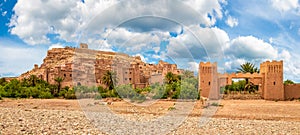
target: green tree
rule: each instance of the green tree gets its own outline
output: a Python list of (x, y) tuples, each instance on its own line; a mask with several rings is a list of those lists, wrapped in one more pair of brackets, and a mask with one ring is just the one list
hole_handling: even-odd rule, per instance
[(109, 89), (110, 90), (112, 90), (114, 88), (114, 84), (117, 84), (117, 80), (116, 75), (115, 73), (111, 71), (108, 71), (103, 75), (102, 80), (104, 83)]
[(61, 88), (61, 83), (63, 82), (64, 78), (60, 77), (56, 77), (54, 80), (57, 84), (57, 91), (58, 89), (57, 93), (59, 93)]
[(39, 80), (37, 76), (35, 75), (30, 75), (29, 80), (28, 79), (30, 86), (35, 87), (37, 83), (38, 79)]
[(6, 79), (5, 78), (1, 78), (0, 81), (0, 85), (3, 86), (6, 84)]
[(284, 81), (284, 85), (293, 84), (295, 83), (291, 80), (288, 79)]
[(178, 81), (179, 80), (177, 76), (178, 75), (173, 74), (172, 72), (168, 72), (165, 77), (165, 81), (167, 84), (171, 84)]

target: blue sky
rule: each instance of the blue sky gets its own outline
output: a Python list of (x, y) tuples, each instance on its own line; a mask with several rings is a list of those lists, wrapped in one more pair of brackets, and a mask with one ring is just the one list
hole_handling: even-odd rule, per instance
[(183, 0), (179, 1), (173, 0), (158, 1), (134, 0), (100, 0), (96, 1), (68, 0), (1, 0), (0, 7), (0, 55), (0, 76), (17, 76), (31, 69), (35, 63), (41, 64), (48, 50), (54, 47), (72, 46), (77, 47), (80, 42), (88, 43), (91, 48), (99, 50), (122, 52), (135, 56), (141, 56), (144, 61), (150, 63), (155, 63), (160, 59), (175, 63), (180, 67), (197, 71), (199, 61), (218, 61), (220, 72), (235, 72), (238, 66), (247, 61), (254, 62), (259, 68), (259, 63), (268, 60), (284, 60), (284, 72), (285, 78), (300, 82), (300, 49), (298, 49), (300, 41), (300, 4), (298, 0), (250, 0), (246, 1), (238, 0)]

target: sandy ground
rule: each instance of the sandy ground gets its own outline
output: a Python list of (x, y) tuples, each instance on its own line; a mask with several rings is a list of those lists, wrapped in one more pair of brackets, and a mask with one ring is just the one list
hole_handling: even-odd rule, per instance
[[(200, 101), (192, 102), (163, 101), (147, 102), (140, 104), (135, 104), (130, 102), (122, 101), (112, 102), (112, 104), (107, 104), (107, 102), (100, 100), (85, 99), (79, 100), (49, 99), (5, 99), (0, 101), (0, 130), (1, 134), (158, 134), (250, 134), (300, 134), (300, 101), (283, 101), (247, 100), (232, 100), (210, 101), (210, 106), (204, 107)], [(130, 121), (124, 124), (120, 118)], [(205, 122), (201, 124), (201, 119), (206, 117)], [(164, 121), (154, 121), (161, 118)], [(163, 119), (167, 117), (168, 115), (168, 119)]]

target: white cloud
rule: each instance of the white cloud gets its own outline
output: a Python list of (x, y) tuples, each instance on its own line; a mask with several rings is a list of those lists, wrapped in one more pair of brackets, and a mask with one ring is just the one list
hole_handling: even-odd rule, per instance
[(161, 32), (159, 31), (146, 33), (132, 32), (124, 28), (117, 28), (113, 30), (111, 29), (110, 29), (105, 33), (102, 34), (107, 35), (106, 39), (108, 43), (115, 47), (120, 51), (127, 53), (136, 53), (140, 52), (153, 50), (154, 51), (158, 51), (161, 40), (165, 39), (170, 37), (168, 33), (166, 32)]
[[(45, 1), (41, 0), (18, 0), (14, 8), (15, 15), (11, 18), (10, 25), (11, 28), (10, 33), (18, 36), (27, 43), (32, 45), (41, 44), (47, 44), (52, 43), (47, 35), (48, 33), (58, 34), (57, 38), (69, 42), (76, 42), (82, 34), (90, 35), (88, 34), (101, 34), (104, 28), (117, 26), (126, 27), (130, 27), (138, 29), (148, 30), (161, 29), (167, 30), (177, 29), (178, 23), (186, 25), (203, 23), (209, 26), (214, 25), (217, 18), (222, 18), (222, 14), (221, 7), (218, 0), (205, 1), (189, 0), (182, 1), (189, 5), (185, 5), (178, 1), (139, 1), (131, 0), (119, 2), (118, 0), (85, 1), (85, 4), (79, 1), (67, 0), (64, 1), (60, 0)], [(142, 17), (144, 16), (161, 17), (160, 19), (152, 21), (139, 20), (137, 17)], [(132, 20), (138, 20), (136, 22), (126, 25), (126, 21), (130, 21)], [(189, 6), (193, 7), (197, 11), (189, 10)], [(172, 20), (167, 23), (166, 24), (166, 20)], [(184, 10), (180, 10), (180, 13), (178, 9), (186, 9)], [(124, 23), (124, 26), (120, 25)], [(165, 25), (167, 24), (171, 24), (173, 25)]]
[(299, 6), (298, 0), (271, 0), (272, 5), (273, 7), (281, 12), (285, 12), (290, 10), (298, 8)]
[[(216, 20), (216, 19), (221, 18), (223, 17), (222, 10), (222, 6), (221, 8), (220, 3), (224, 3), (227, 1), (211, 0), (206, 1), (202, 0), (183, 0), (184, 3), (191, 7), (199, 13), (201, 17), (201, 18), (205, 19), (203, 21), (207, 26), (211, 26), (215, 24)], [(207, 16), (210, 15), (211, 17), (211, 18)]]
[(13, 9), (16, 14), (11, 18), (10, 25), (11, 28), (10, 33), (18, 36), (22, 39), (27, 43), (32, 45), (41, 44), (48, 44), (51, 42), (47, 36), (48, 33), (51, 33), (48, 28), (52, 27), (55, 34), (59, 34), (58, 38), (67, 41), (76, 41), (78, 36), (76, 32), (84, 26), (91, 19), (99, 12), (104, 10), (108, 7), (112, 5), (113, 1), (87, 1), (84, 3), (78, 1), (68, 0), (63, 1), (61, 0), (53, 0), (49, 1), (37, 0), (19, 0)]
[(238, 19), (234, 18), (230, 16), (229, 16), (227, 20), (226, 19), (226, 24), (231, 27), (234, 27), (238, 25)]
[(137, 54), (133, 56), (139, 56), (143, 62), (148, 62), (148, 58), (146, 58), (141, 54)]
[(218, 57), (222, 57), (224, 49), (228, 48), (229, 38), (226, 32), (220, 29), (215, 27), (213, 28), (202, 28), (198, 26), (192, 26), (188, 28), (187, 27), (185, 33), (175, 38), (171, 38), (170, 40), (170, 44), (167, 48), (169, 56), (176, 57), (189, 58), (202, 59), (206, 57), (211, 57), (209, 58)]
[(54, 48), (64, 48), (63, 45), (62, 45), (58, 43), (57, 44), (53, 44), (49, 47), (49, 51), (50, 50)]
[(7, 11), (3, 11), (2, 14), (3, 18), (7, 13)]
[(248, 36), (244, 37), (239, 37), (231, 41), (230, 46), (231, 47), (227, 48), (226, 52), (228, 55), (232, 55), (238, 58), (258, 59), (276, 59), (277, 57), (278, 52), (276, 48), (274, 48), (271, 44), (267, 43), (262, 40), (252, 36)]
[(230, 71), (235, 70), (240, 66), (240, 65), (246, 62), (246, 60), (244, 59), (239, 58), (237, 59), (232, 59), (230, 60), (225, 62), (224, 66), (225, 70), (232, 70)]
[(199, 64), (200, 63), (194, 62), (188, 62), (188, 68), (187, 69), (195, 72), (196, 74), (198, 72)]
[(32, 69), (34, 64), (41, 64), (42, 62), (42, 58), (45, 58), (47, 50), (43, 48), (39, 47), (26, 47), (23, 45), (18, 44), (10, 41), (2, 40), (1, 38), (0, 47), (0, 74), (5, 75), (9, 74), (11, 76), (17, 76), (27, 71)]

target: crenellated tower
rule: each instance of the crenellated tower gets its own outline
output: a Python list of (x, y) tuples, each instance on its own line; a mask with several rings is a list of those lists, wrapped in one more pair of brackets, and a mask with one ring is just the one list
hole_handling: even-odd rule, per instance
[(212, 99), (219, 99), (220, 92), (219, 89), (218, 75), (217, 68), (217, 64), (216, 62), (214, 63), (207, 62), (207, 63), (200, 62), (199, 67), (199, 84), (200, 92), (201, 96), (206, 97)]
[(265, 62), (260, 65), (260, 74), (262, 74), (264, 78), (263, 81), (263, 88), (262, 95), (264, 99), (271, 100), (284, 100), (284, 94), (283, 75), (283, 61), (275, 61), (273, 60), (272, 62), (268, 61)]

